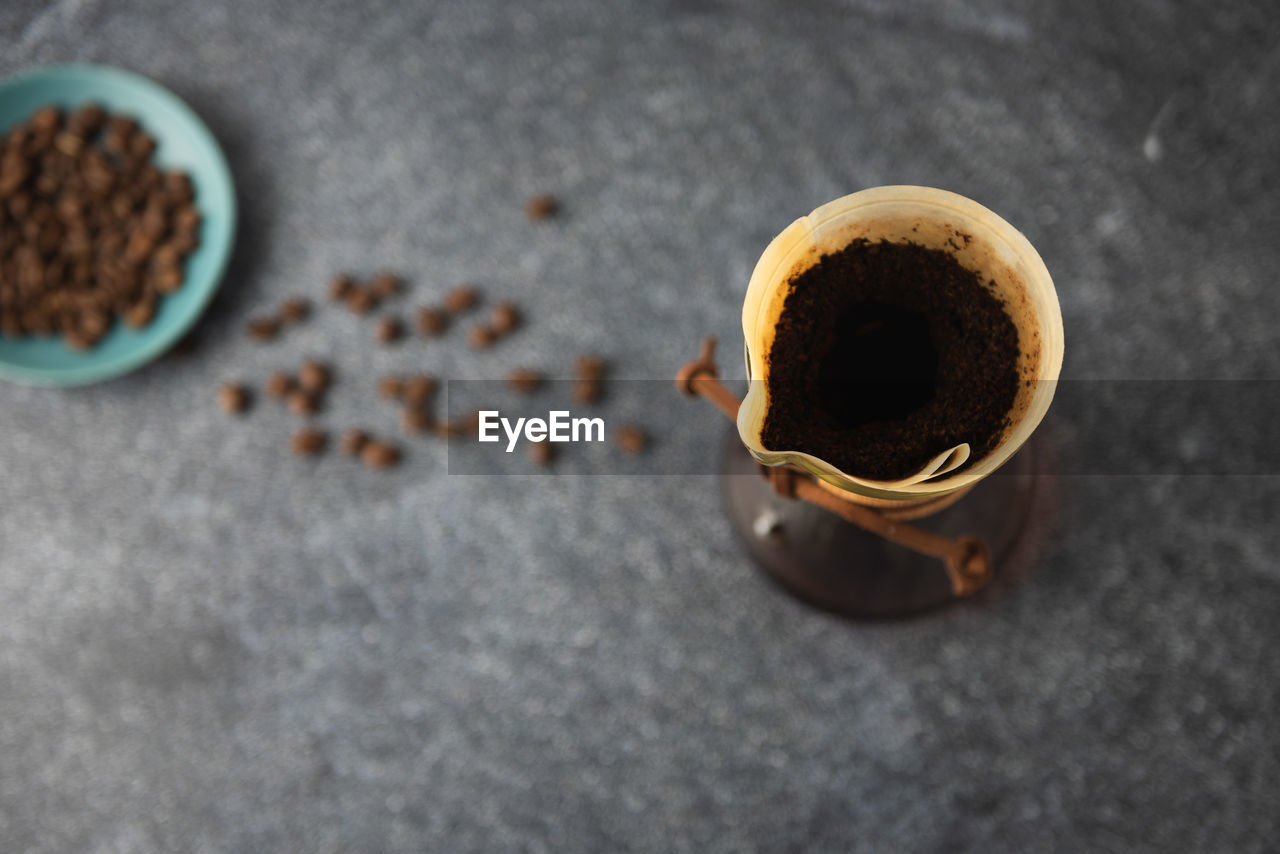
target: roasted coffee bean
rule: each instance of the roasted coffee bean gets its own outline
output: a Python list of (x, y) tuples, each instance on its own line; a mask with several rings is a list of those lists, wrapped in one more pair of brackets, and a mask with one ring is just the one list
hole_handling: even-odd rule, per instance
[[(30, 174), (29, 168), (25, 162), (10, 160), (6, 160), (0, 167), (0, 197), (15, 197), (18, 190), (28, 178)], [(10, 209), (16, 219), (20, 212), (13, 210), (12, 201)]]
[(509, 372), (507, 376), (507, 384), (515, 391), (526, 394), (535, 392), (543, 385), (543, 377), (538, 371), (525, 368), (517, 368)]
[(447, 440), (453, 439), (464, 435), (465, 431), (464, 426), (457, 422), (445, 420), (438, 420), (434, 426), (434, 431), (436, 436)]
[(156, 269), (151, 278), (151, 282), (159, 293), (167, 295), (176, 292), (180, 287), (183, 281), (183, 271), (177, 267)]
[(86, 103), (75, 110), (68, 116), (67, 123), (68, 130), (83, 137), (91, 136), (101, 129), (107, 118), (107, 114), (100, 105), (92, 103)]
[(603, 395), (603, 383), (597, 379), (578, 379), (572, 387), (572, 393), (575, 400), (581, 403), (597, 403)]
[(491, 329), (500, 336), (510, 333), (519, 325), (521, 318), (519, 311), (512, 303), (504, 301), (495, 305), (491, 313), (490, 324)]
[(618, 445), (624, 452), (635, 455), (643, 453), (648, 448), (649, 438), (644, 429), (632, 424), (623, 424), (618, 429), (616, 437)]
[(265, 316), (249, 320), (246, 326), (246, 331), (249, 337), (260, 342), (270, 341), (278, 335), (280, 329), (279, 320)]
[(181, 255), (172, 244), (165, 244), (158, 247), (150, 260), (151, 265), (155, 268), (159, 269), (172, 268), (179, 268), (181, 264)]
[(402, 378), (397, 376), (389, 375), (379, 379), (377, 387), (379, 396), (388, 399), (393, 399), (397, 400), (404, 396), (405, 383)]
[(344, 455), (351, 456), (357, 456), (370, 441), (370, 437), (365, 431), (358, 429), (349, 429), (342, 435), (339, 445), (340, 450)]
[(139, 125), (135, 119), (126, 115), (109, 116), (103, 130), (104, 133), (116, 135), (126, 139), (131, 138), (135, 133), (139, 131)]
[(485, 349), (491, 346), (498, 337), (494, 330), (486, 325), (480, 324), (471, 328), (468, 333), (468, 343), (472, 349)]
[(469, 412), (451, 421), (445, 420), (438, 421), (435, 426), (436, 436), (447, 439), (453, 439), (477, 436), (480, 419), (479, 410)]
[(30, 127), (37, 134), (53, 133), (60, 126), (62, 118), (61, 112), (57, 107), (50, 105), (38, 109), (29, 120)]
[(462, 284), (451, 290), (445, 297), (444, 306), (447, 311), (453, 314), (464, 312), (474, 307), (478, 302), (478, 293), (475, 287), (469, 284)]
[(316, 396), (301, 389), (294, 389), (286, 394), (286, 403), (289, 410), (292, 414), (301, 417), (305, 417), (315, 414), (319, 408)]
[(403, 398), (409, 405), (422, 406), (429, 402), (434, 396), (438, 388), (438, 380), (433, 376), (426, 373), (408, 378), (403, 385)]
[(310, 304), (308, 300), (298, 297), (287, 299), (281, 303), (278, 313), (280, 320), (290, 324), (302, 321), (310, 314)]
[(176, 203), (184, 205), (189, 204), (194, 200), (194, 189), (190, 178), (186, 173), (176, 172), (168, 172), (163, 174), (162, 182), (165, 194)]
[[(90, 349), (98, 342), (76, 328), (63, 332), (62, 339), (65, 345), (71, 349), (81, 351)], [(41, 323), (33, 324), (29, 319), (26, 324), (27, 332), (35, 334), (45, 334), (52, 331), (51, 320), (42, 319)]]
[(540, 466), (549, 466), (554, 460), (556, 453), (554, 445), (549, 441), (530, 442), (528, 445), (528, 456), (531, 461)]
[(169, 244), (184, 257), (192, 252), (199, 244), (199, 240), (197, 235), (191, 232), (176, 233), (170, 240)]
[(330, 300), (338, 302), (343, 302), (347, 300), (351, 294), (355, 284), (352, 278), (347, 274), (339, 274), (334, 276), (329, 285), (328, 290), (328, 295)]
[(403, 284), (401, 279), (393, 273), (383, 271), (377, 274), (369, 281), (367, 288), (374, 296), (380, 299), (388, 299), (397, 295), (401, 292)]
[(442, 310), (431, 307), (422, 307), (416, 315), (416, 323), (418, 331), (422, 334), (428, 336), (438, 336), (446, 330), (448, 325), (448, 314)]
[(74, 158), (78, 156), (85, 146), (85, 141), (82, 135), (67, 131), (59, 133), (55, 138), (54, 143), (55, 147), (61, 152), (69, 157)]
[(186, 231), (197, 231), (200, 227), (202, 223), (202, 216), (196, 208), (188, 206), (177, 208), (174, 214), (173, 225), (174, 229), (179, 232)]
[(275, 371), (269, 375), (264, 385), (264, 391), (271, 400), (283, 401), (295, 387), (293, 378), (281, 371)]
[(581, 379), (602, 379), (605, 373), (606, 367), (605, 361), (600, 357), (588, 354), (577, 357), (575, 361), (576, 376)]
[(374, 330), (375, 340), (383, 344), (393, 343), (401, 338), (403, 333), (403, 328), (399, 319), (393, 316), (383, 316), (377, 323)]
[(138, 329), (145, 327), (151, 323), (156, 313), (156, 300), (151, 297), (144, 297), (129, 308), (124, 316), (124, 323), (131, 328)]
[(110, 329), (111, 317), (104, 311), (95, 307), (80, 314), (80, 330), (93, 339), (100, 339)]
[(370, 440), (360, 451), (360, 459), (367, 467), (375, 469), (384, 469), (393, 467), (400, 462), (401, 456), (399, 449), (390, 443), (378, 440)]
[(426, 409), (417, 406), (406, 405), (401, 412), (401, 426), (404, 431), (410, 433), (426, 433), (434, 428), (434, 419)]
[(306, 360), (301, 364), (298, 374), (298, 385), (306, 392), (318, 394), (327, 389), (331, 383), (331, 372), (328, 366), (316, 360)]
[(129, 139), (128, 146), (128, 152), (130, 156), (139, 161), (144, 160), (151, 157), (154, 152), (156, 147), (156, 143), (154, 139), (148, 135), (142, 132), (137, 132)]
[(555, 198), (548, 194), (540, 194), (529, 198), (526, 202), (525, 207), (526, 214), (530, 220), (539, 221), (551, 218), (558, 212), (558, 204)]
[(328, 438), (324, 431), (310, 428), (304, 428), (294, 433), (291, 440), (291, 450), (295, 455), (304, 456), (313, 456), (322, 452), (327, 444)]
[(219, 407), (228, 414), (240, 414), (247, 410), (250, 398), (248, 389), (241, 385), (235, 384), (224, 384), (219, 388), (217, 398)]
[(370, 291), (353, 283), (344, 303), (350, 312), (360, 315), (368, 314), (377, 306), (378, 300)]

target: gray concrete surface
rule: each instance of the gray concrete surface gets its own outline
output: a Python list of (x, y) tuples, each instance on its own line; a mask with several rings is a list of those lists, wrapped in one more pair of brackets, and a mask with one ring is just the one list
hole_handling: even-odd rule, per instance
[[(1068, 333), (1067, 376), (1082, 379), (1277, 378), (1280, 17), (1268, 3), (748, 2), (199, 3), (11, 0), (0, 6), (0, 74), (51, 61), (89, 60), (129, 67), (166, 83), (202, 113), (225, 146), (242, 196), (244, 224), (233, 265), (190, 358), (164, 360), (121, 380), (70, 392), (0, 386), (0, 849), (5, 852), (296, 851), (1269, 851), (1280, 838), (1280, 578), (1277, 477), (1096, 476), (1061, 479), (1054, 528), (1024, 579), (930, 617), (854, 624), (808, 610), (761, 579), (726, 526), (713, 477), (561, 476), (449, 477), (442, 448), (422, 441), (390, 476), (331, 457), (305, 464), (283, 454), (291, 420), (266, 406), (239, 424), (215, 411), (213, 388), (318, 354), (336, 359), (342, 375), (323, 425), (396, 426), (368, 387), (381, 371), (424, 364), (450, 377), (491, 378), (515, 361), (559, 371), (583, 349), (609, 354), (621, 378), (664, 379), (712, 332), (736, 349), (739, 301), (759, 250), (789, 220), (842, 193), (880, 183), (929, 183), (973, 196), (1025, 230), (1057, 279)], [(467, 277), (528, 307), (529, 328), (493, 352), (473, 355), (456, 342), (373, 351), (365, 325), (333, 311), (267, 348), (244, 340), (244, 319), (289, 293), (318, 293), (332, 271), (385, 266), (410, 274), (416, 303)], [(717, 440), (675, 395), (651, 401), (657, 453), (706, 458)], [(564, 216), (536, 228), (523, 219), (522, 199), (544, 189), (564, 198)]]

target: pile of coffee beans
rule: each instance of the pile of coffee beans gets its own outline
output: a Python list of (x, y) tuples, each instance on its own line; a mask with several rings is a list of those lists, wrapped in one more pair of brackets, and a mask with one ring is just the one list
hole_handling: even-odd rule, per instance
[(55, 106), (44, 107), (0, 137), (0, 334), (11, 337), (57, 333), (69, 347), (83, 350), (95, 346), (118, 319), (134, 329), (150, 325), (163, 296), (174, 292), (184, 283), (184, 260), (198, 247), (201, 222), (190, 177), (180, 171), (162, 171), (151, 161), (157, 142), (130, 116), (110, 114), (96, 104), (86, 104), (67, 113)]

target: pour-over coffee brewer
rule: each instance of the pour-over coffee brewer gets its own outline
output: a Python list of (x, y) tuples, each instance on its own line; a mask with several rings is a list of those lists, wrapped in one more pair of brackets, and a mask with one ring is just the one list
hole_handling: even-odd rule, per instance
[[(1062, 318), (1052, 280), (1037, 252), (1020, 232), (984, 206), (954, 193), (926, 187), (888, 186), (865, 190), (828, 203), (792, 223), (769, 244), (756, 265), (746, 292), (742, 313), (748, 392), (740, 402), (716, 377), (712, 340), (677, 376), (677, 386), (687, 394), (705, 396), (736, 422), (736, 431), (725, 438), (721, 480), (730, 521), (759, 563), (782, 585), (804, 599), (826, 609), (854, 615), (889, 616), (923, 610), (975, 592), (992, 581), (993, 563), (1011, 554), (1045, 486), (1028, 442), (1052, 401), (1063, 358)], [(871, 244), (945, 252), (995, 297), (1016, 330), (1016, 382), (1002, 426), (978, 447), (962, 440), (931, 448), (911, 470), (889, 480), (846, 470), (810, 451), (778, 445), (765, 426), (782, 397), (777, 382), (784, 360), (830, 358), (832, 342), (779, 334), (792, 290), (825, 259), (856, 246)], [(875, 357), (888, 363), (912, 358), (906, 349), (922, 342), (889, 338)], [(799, 405), (813, 407), (799, 416), (818, 418), (825, 403), (819, 396)], [(831, 286), (858, 289), (855, 276)]]

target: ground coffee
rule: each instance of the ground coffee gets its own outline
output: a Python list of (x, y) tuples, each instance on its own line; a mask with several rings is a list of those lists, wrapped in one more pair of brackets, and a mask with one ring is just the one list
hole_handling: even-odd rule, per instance
[(793, 280), (768, 358), (769, 411), (761, 434), (765, 448), (807, 452), (854, 476), (890, 481), (911, 475), (941, 451), (967, 441), (971, 447), (970, 464), (985, 456), (999, 440), (1017, 393), (1018, 331), (996, 295), (949, 253), (913, 244), (859, 241), (828, 255)]

